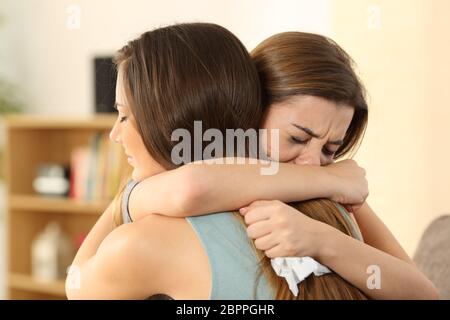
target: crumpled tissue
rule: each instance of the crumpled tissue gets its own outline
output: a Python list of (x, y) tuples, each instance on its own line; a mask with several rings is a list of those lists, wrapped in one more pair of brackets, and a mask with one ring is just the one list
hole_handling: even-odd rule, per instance
[(320, 276), (327, 273), (331, 273), (331, 271), (326, 267), (322, 265), (310, 257), (279, 257), (271, 259), (271, 263), (272, 267), (278, 276), (285, 278), (292, 293), (296, 296), (298, 295), (298, 288), (297, 284), (304, 280), (306, 278), (312, 273), (316, 276)]

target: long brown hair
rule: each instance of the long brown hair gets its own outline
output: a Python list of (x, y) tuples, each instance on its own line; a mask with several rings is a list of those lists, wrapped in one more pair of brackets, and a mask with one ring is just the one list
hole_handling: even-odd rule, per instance
[[(261, 93), (259, 77), (254, 63), (249, 53), (239, 39), (226, 29), (215, 24), (205, 23), (184, 23), (161, 28), (146, 32), (120, 49), (115, 58), (116, 67), (122, 71), (127, 102), (136, 120), (136, 126), (150, 155), (167, 170), (177, 167), (171, 160), (172, 149), (179, 142), (170, 140), (173, 130), (184, 128), (194, 137), (194, 121), (202, 121), (202, 130), (217, 129), (225, 136), (227, 129), (244, 129), (257, 128), (262, 116)], [(119, 202), (116, 202), (115, 222), (121, 223)], [(203, 140), (202, 153), (207, 144)], [(193, 142), (191, 154), (195, 156)], [(120, 200), (122, 192), (115, 199)]]
[[(345, 104), (354, 108), (354, 114), (350, 125), (347, 131), (342, 145), (335, 154), (335, 159), (348, 154), (356, 149), (364, 135), (368, 119), (368, 109), (365, 97), (365, 90), (353, 69), (353, 62), (349, 55), (332, 40), (328, 38), (317, 34), (298, 32), (285, 32), (273, 36), (265, 40), (252, 51), (252, 56), (257, 66), (263, 89), (263, 103), (266, 108), (276, 102), (282, 102), (298, 95), (310, 95), (324, 98), (338, 104)], [(319, 277), (311, 276), (306, 279), (299, 286), (299, 294), (296, 298), (290, 291), (284, 279), (277, 276), (272, 269), (269, 259), (254, 247), (260, 258), (261, 267), (260, 274), (265, 274), (276, 294), (276, 299), (366, 299), (363, 293), (335, 273), (323, 275)], [(342, 216), (335, 204), (328, 200), (320, 199), (290, 204), (309, 217), (331, 225), (347, 235), (354, 236), (346, 220)]]

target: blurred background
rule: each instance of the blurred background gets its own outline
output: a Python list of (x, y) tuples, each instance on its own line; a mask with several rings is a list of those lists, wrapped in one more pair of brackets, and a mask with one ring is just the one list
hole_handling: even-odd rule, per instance
[[(178, 22), (212, 22), (224, 26), (237, 35), (250, 51), (262, 40), (275, 33), (293, 30), (315, 32), (331, 37), (352, 56), (369, 95), (369, 125), (364, 141), (355, 158), (367, 171), (370, 189), (369, 203), (411, 256), (415, 255), (420, 240), (429, 224), (440, 216), (450, 212), (450, 169), (448, 162), (450, 155), (450, 105), (450, 91), (448, 87), (450, 76), (450, 0), (313, 0), (230, 0), (224, 1), (190, 0), (139, 1), (99, 0), (94, 1), (80, 0), (1, 0), (0, 5), (0, 116), (13, 112), (28, 115), (80, 118), (89, 117), (105, 107), (99, 105), (98, 91), (110, 89), (96, 87), (96, 76), (101, 77), (109, 68), (103, 69), (101, 60), (95, 58), (109, 57), (129, 40), (150, 29)], [(3, 176), (0, 183), (0, 298), (21, 297), (18, 290), (38, 292), (39, 284), (29, 284), (31, 278), (20, 278), (18, 270), (23, 274), (30, 273), (32, 268), (15, 262), (8, 271), (8, 259), (14, 255), (14, 245), (8, 244), (7, 230), (14, 225), (14, 233), (27, 232), (18, 222), (6, 217), (15, 210), (32, 210), (19, 207), (9, 208), (8, 191)], [(0, 149), (8, 150), (5, 136), (7, 129), (2, 125), (0, 136)], [(39, 228), (32, 229), (29, 240), (36, 240), (45, 223), (39, 222)], [(31, 187), (16, 185), (11, 188), (27, 194), (33, 193)], [(16, 130), (30, 130), (30, 125), (20, 122), (13, 125)], [(47, 290), (45, 294), (52, 295), (62, 288), (61, 283)], [(15, 296), (8, 292), (8, 282), (15, 282)], [(42, 136), (47, 137), (48, 124), (43, 123)], [(22, 223), (35, 219), (23, 213)], [(30, 244), (21, 247), (32, 255)], [(76, 131), (79, 125), (71, 123), (69, 127)], [(107, 132), (107, 123), (99, 129)], [(26, 137), (9, 141), (26, 141)], [(61, 122), (58, 130), (66, 130)], [(32, 259), (20, 258), (30, 264)], [(10, 181), (16, 177), (10, 171)], [(13, 165), (4, 169), (13, 171)], [(70, 231), (72, 238), (78, 233)]]

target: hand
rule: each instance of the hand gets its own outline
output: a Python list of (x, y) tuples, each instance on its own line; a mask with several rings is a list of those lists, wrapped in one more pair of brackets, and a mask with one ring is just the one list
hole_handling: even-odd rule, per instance
[(349, 159), (333, 163), (325, 167), (324, 167), (337, 183), (333, 184), (333, 193), (330, 197), (331, 200), (339, 203), (345, 206), (348, 211), (353, 212), (360, 208), (365, 201), (369, 193), (367, 180), (365, 176), (366, 171), (353, 160)]
[(267, 201), (263, 200), (253, 202), (248, 206), (240, 209), (239, 212), (244, 216), (245, 222), (248, 226), (247, 230), (247, 234), (254, 242), (257, 249), (264, 251), (265, 255), (270, 258), (280, 257), (307, 256), (318, 258), (323, 247), (325, 240), (329, 234), (331, 227), (323, 223), (308, 217), (294, 208), (278, 200), (272, 201)]

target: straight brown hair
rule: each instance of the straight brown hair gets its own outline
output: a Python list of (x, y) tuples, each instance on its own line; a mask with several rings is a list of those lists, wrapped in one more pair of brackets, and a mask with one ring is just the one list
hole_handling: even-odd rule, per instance
[[(117, 52), (115, 63), (118, 70), (123, 72), (124, 83), (127, 102), (136, 121), (136, 126), (150, 155), (167, 170), (177, 167), (171, 160), (171, 150), (179, 142), (171, 141), (171, 135), (174, 130), (184, 128), (194, 137), (194, 121), (202, 121), (202, 130), (217, 129), (225, 136), (227, 129), (244, 129), (257, 128), (262, 116), (262, 97), (258, 73), (249, 53), (239, 39), (226, 29), (218, 25), (209, 23), (183, 23), (160, 28), (143, 33), (139, 38), (131, 41)], [(122, 195), (121, 191), (116, 198), (116, 208), (114, 216), (117, 225), (122, 223), (119, 206)], [(208, 142), (203, 141), (202, 153)], [(193, 143), (191, 153), (196, 156)]]
[[(206, 23), (184, 23), (156, 29), (145, 33), (119, 50), (115, 60), (116, 65), (123, 69), (125, 87), (129, 104), (137, 123), (137, 128), (143, 139), (145, 145), (151, 156), (166, 169), (172, 169), (176, 167), (171, 160), (171, 152), (177, 141), (171, 141), (171, 135), (174, 130), (182, 128), (187, 130), (194, 136), (194, 121), (202, 121), (203, 131), (213, 127), (225, 134), (226, 129), (240, 128), (244, 130), (257, 127), (262, 115), (261, 92), (257, 70), (248, 52), (240, 41), (228, 30), (218, 25)], [(209, 142), (203, 142), (205, 147)]]

